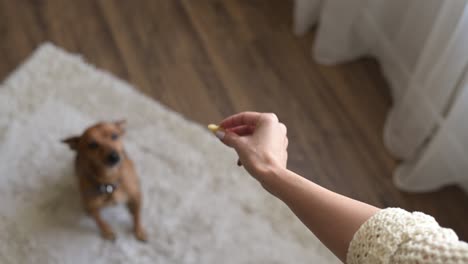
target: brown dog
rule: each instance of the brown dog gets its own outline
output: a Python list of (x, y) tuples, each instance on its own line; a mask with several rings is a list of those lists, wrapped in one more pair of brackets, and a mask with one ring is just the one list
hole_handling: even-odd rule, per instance
[(72, 150), (76, 151), (75, 168), (79, 183), (79, 187), (83, 204), (85, 209), (95, 220), (104, 238), (110, 240), (115, 240), (115, 235), (111, 228), (100, 216), (100, 209), (111, 204), (122, 203), (126, 203), (134, 221), (134, 231), (136, 238), (142, 241), (146, 241), (147, 237), (141, 225), (140, 218), (140, 213), (142, 200), (138, 178), (134, 168), (133, 163), (125, 152), (121, 138), (125, 131), (125, 121), (120, 121), (113, 123), (98, 123), (86, 129), (82, 135), (68, 138), (62, 141), (68, 145)]

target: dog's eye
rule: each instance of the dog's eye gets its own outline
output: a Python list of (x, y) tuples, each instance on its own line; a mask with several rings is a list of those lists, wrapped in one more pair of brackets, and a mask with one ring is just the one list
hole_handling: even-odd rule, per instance
[(98, 144), (95, 142), (93, 141), (89, 143), (88, 146), (90, 149), (97, 149), (98, 148)]
[(119, 134), (113, 133), (111, 135), (111, 139), (113, 140), (117, 140), (119, 136), (117, 135)]

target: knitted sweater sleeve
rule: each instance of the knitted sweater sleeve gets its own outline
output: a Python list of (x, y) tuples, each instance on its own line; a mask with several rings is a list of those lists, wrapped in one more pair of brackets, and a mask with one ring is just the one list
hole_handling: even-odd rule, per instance
[(363, 224), (355, 234), (349, 246), (347, 257), (347, 264), (368, 263), (417, 263), (421, 264), (432, 263), (442, 263), (446, 264), (457, 263), (468, 264), (468, 243), (458, 240), (457, 236), (453, 230), (440, 227), (433, 217), (427, 215), (419, 212), (410, 213), (402, 209), (396, 208), (389, 208), (380, 211), (373, 216)]

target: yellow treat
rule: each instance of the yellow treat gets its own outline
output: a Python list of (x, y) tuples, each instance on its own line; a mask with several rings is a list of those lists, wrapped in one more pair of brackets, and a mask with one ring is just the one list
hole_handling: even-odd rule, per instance
[(222, 129), (217, 125), (213, 124), (209, 124), (208, 127), (208, 129), (214, 133), (215, 133), (219, 130)]

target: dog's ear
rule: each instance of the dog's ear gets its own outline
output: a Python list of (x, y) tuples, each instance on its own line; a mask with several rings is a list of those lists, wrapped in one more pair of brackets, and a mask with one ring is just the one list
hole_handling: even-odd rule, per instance
[(126, 128), (126, 120), (122, 119), (123, 120), (119, 120), (115, 122), (114, 121), (114, 125), (120, 130), (120, 134), (122, 135), (125, 134)]
[(73, 136), (75, 137), (71, 137), (63, 140), (61, 141), (66, 144), (73, 150), (77, 150), (78, 149), (78, 145), (80, 140), (80, 137), (78, 136)]

